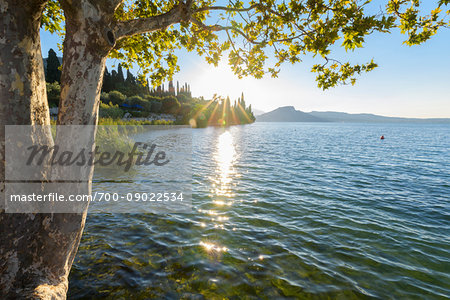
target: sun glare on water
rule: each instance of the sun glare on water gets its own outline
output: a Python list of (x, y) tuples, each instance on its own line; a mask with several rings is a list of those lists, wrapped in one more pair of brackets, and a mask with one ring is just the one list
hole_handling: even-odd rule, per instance
[(220, 135), (218, 140), (216, 156), (215, 157), (217, 165), (218, 181), (216, 183), (217, 187), (216, 192), (217, 195), (226, 196), (231, 196), (230, 188), (230, 184), (232, 180), (232, 176), (234, 172), (233, 168), (233, 164), (235, 157), (236, 152), (235, 151), (233, 141), (233, 137), (229, 131), (225, 131)]

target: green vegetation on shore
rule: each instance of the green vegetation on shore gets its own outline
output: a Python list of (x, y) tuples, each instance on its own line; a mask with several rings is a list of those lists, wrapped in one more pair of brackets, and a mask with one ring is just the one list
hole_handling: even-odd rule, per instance
[[(192, 97), (190, 87), (187, 83), (180, 85), (178, 81), (175, 86), (171, 80), (166, 89), (163, 84), (154, 89), (149, 87), (149, 83), (143, 83), (128, 70), (125, 79), (122, 67), (120, 64), (117, 69), (110, 72), (106, 67), (104, 74), (99, 112), (99, 125), (119, 125), (129, 125), (130, 122), (136, 125), (168, 125), (172, 124), (181, 125), (189, 125), (193, 127), (224, 126), (253, 123), (255, 119), (251, 107), (246, 105), (243, 94), (232, 104), (230, 99), (216, 96), (211, 100), (206, 100), (202, 97)], [(60, 91), (59, 81), (60, 77), (59, 67), (60, 63), (54, 52), (51, 48), (46, 63), (47, 96), (50, 107), (57, 107), (59, 103)], [(143, 120), (137, 121), (130, 118), (142, 118)], [(129, 121), (119, 121), (124, 118)]]

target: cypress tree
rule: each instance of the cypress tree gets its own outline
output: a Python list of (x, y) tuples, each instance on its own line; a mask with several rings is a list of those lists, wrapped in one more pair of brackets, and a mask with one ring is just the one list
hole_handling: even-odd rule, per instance
[(120, 84), (124, 83), (125, 79), (124, 81), (124, 76), (122, 68), (122, 67), (119, 63), (117, 74), (117, 81), (114, 83), (119, 84)]
[(136, 82), (136, 80), (133, 74), (127, 69), (127, 77), (125, 81), (126, 81), (126, 83), (130, 85), (130, 86), (135, 84)]
[(225, 108), (224, 106), (225, 111), (224, 113), (226, 125), (230, 125), (231, 117), (231, 101), (228, 95), (225, 101)]
[(107, 93), (112, 90), (113, 90), (113, 87), (112, 76), (109, 72), (106, 66), (105, 69), (103, 80), (102, 91)]
[(47, 64), (46, 73), (46, 81), (50, 83), (56, 82), (60, 82), (61, 72), (59, 69), (60, 65), (60, 63), (56, 54), (54, 50), (50, 49), (48, 52)]
[(111, 84), (112, 90), (114, 90), (116, 89), (116, 87), (118, 80), (118, 74), (116, 70), (112, 70), (111, 75), (111, 80), (112, 86)]

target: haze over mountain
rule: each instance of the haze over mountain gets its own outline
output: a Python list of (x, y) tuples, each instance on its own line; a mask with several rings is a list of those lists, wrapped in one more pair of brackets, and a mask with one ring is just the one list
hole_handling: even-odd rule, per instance
[(257, 122), (344, 122), (365, 123), (369, 122), (376, 123), (397, 123), (401, 122), (428, 123), (450, 123), (450, 118), (435, 118), (425, 119), (411, 118), (389, 117), (365, 113), (359, 114), (352, 114), (341, 112), (321, 112), (315, 111), (307, 113), (297, 110), (292, 106), (287, 106), (283, 107), (280, 107), (270, 112), (255, 117)]
[(261, 110), (253, 108), (252, 111), (254, 116), (256, 117), (256, 116), (264, 114), (265, 112)]
[(263, 122), (324, 122), (322, 119), (295, 109), (293, 106), (286, 106), (284, 107), (280, 107), (270, 112), (260, 115), (256, 117), (256, 121)]

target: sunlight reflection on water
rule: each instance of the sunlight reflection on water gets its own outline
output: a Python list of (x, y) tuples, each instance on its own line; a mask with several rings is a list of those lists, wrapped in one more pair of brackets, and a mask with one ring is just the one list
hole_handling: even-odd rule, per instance
[(232, 178), (235, 172), (233, 164), (236, 159), (236, 153), (233, 141), (233, 137), (229, 131), (225, 131), (219, 136), (217, 144), (217, 151), (215, 155), (216, 165), (217, 163), (216, 171), (217, 175), (215, 179), (216, 187), (215, 193), (219, 196), (225, 196), (229, 197), (233, 196), (231, 192), (230, 185), (232, 181)]
[[(211, 202), (218, 207), (231, 206), (234, 201), (231, 200), (233, 196), (231, 183), (235, 174), (234, 162), (236, 161), (236, 152), (232, 135), (229, 131), (225, 131), (218, 137), (217, 142), (216, 150), (214, 158), (216, 164), (215, 173), (212, 179), (214, 188), (212, 192), (215, 198), (219, 197), (219, 199), (215, 199)], [(200, 211), (208, 215), (215, 216), (210, 220), (214, 223), (213, 227), (216, 229), (225, 229), (225, 223), (229, 220), (229, 216), (220, 215), (215, 211), (208, 210), (210, 211)], [(226, 247), (223, 247), (210, 242), (201, 241), (200, 244), (206, 251), (225, 251)], [(221, 199), (222, 197), (226, 197), (226, 199)]]

